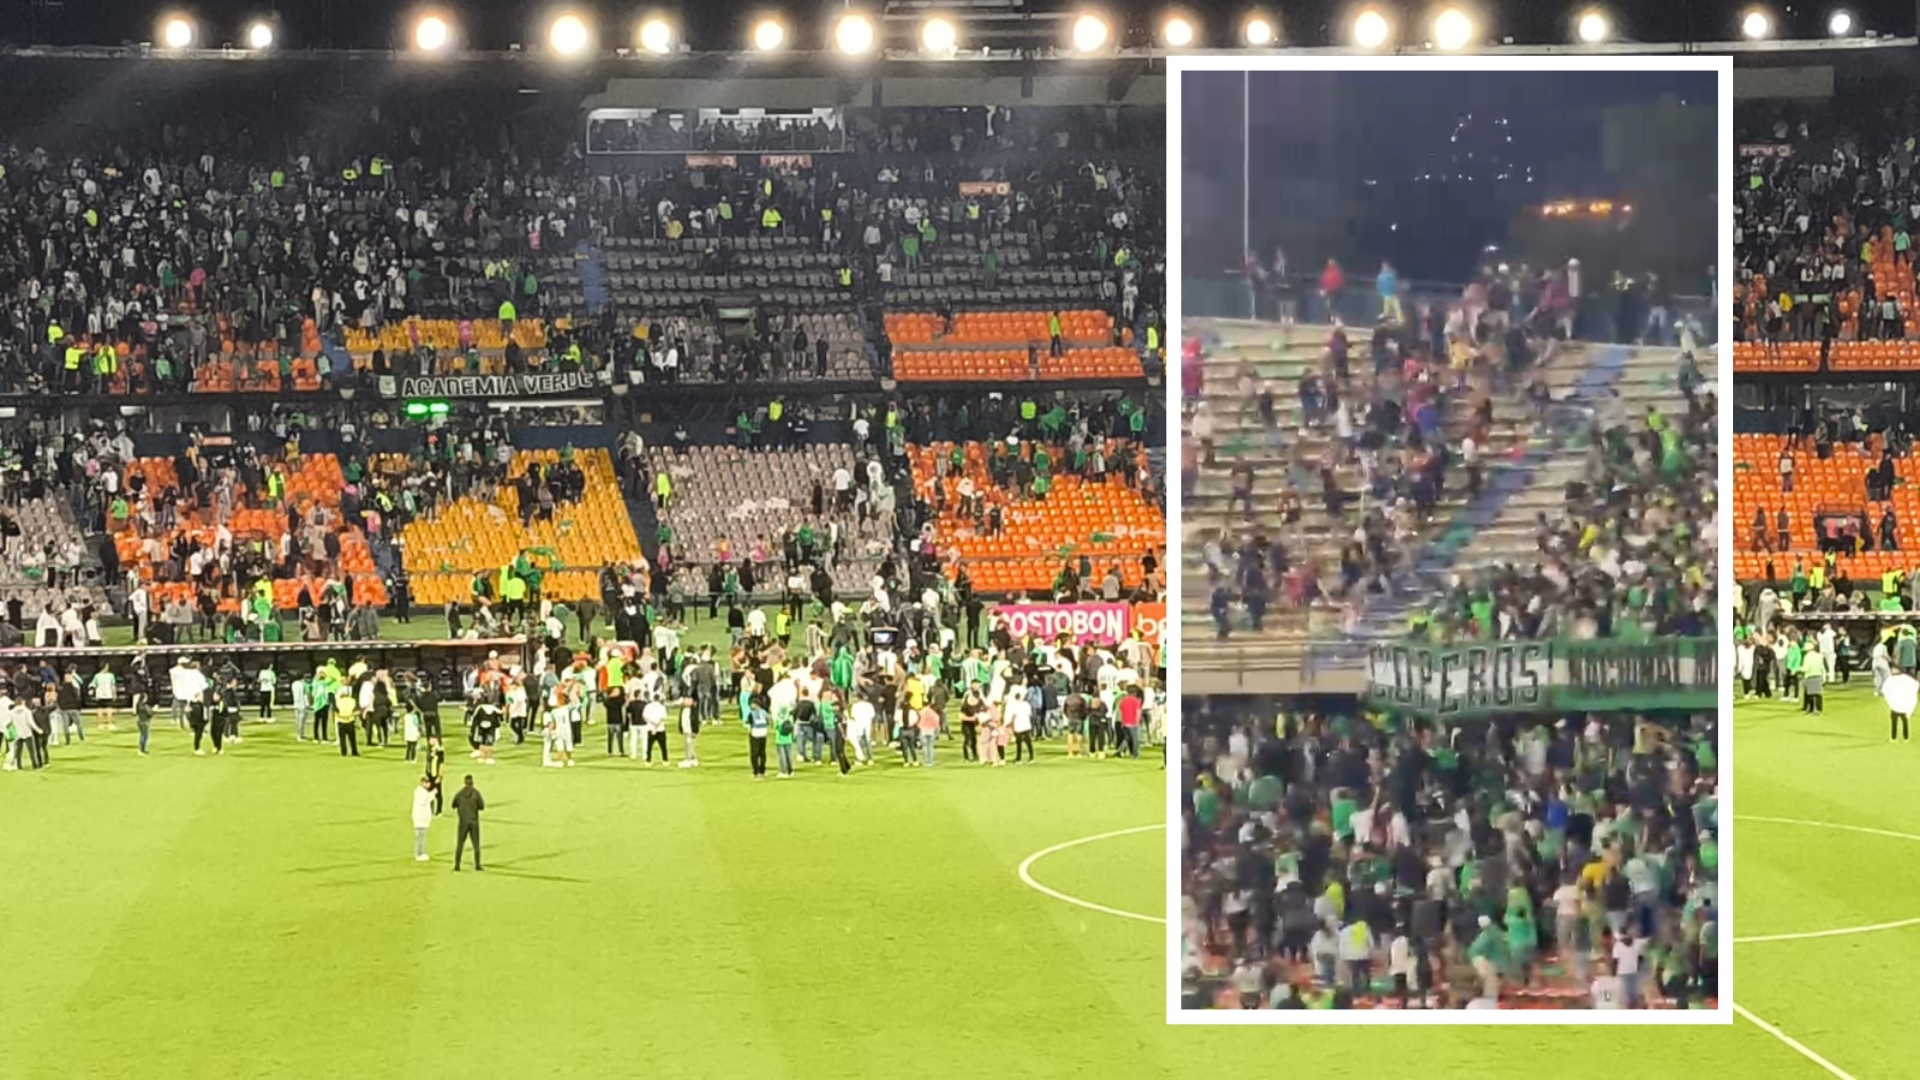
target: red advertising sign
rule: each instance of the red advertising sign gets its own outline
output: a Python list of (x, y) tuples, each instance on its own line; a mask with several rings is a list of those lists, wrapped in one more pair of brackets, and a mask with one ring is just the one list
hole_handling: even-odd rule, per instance
[(1129, 633), (1132, 608), (1125, 603), (1074, 603), (1070, 604), (1019, 604), (994, 606), (992, 613), (1015, 639), (1031, 637), (1037, 640), (1052, 641), (1064, 632), (1076, 643), (1117, 643), (1124, 640)]

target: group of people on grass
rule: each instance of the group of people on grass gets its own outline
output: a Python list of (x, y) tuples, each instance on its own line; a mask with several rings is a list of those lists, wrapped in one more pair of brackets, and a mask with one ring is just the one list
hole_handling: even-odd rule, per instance
[[(1121, 642), (1018, 641), (996, 626), (982, 646), (969, 648), (951, 628), (933, 627), (930, 648), (907, 635), (927, 630), (840, 608), (815, 615), (801, 639), (775, 634), (763, 611), (754, 609), (729, 649), (682, 646), (682, 626), (670, 620), (645, 623), (645, 641), (592, 639), (576, 652), (556, 632), (520, 654), (495, 652), (458, 676), (465, 736), (473, 760), (495, 765), (501, 748), (536, 742), (547, 768), (576, 765), (594, 724), (605, 732), (605, 756), (697, 768), (701, 730), (730, 721), (746, 729), (753, 775), (793, 775), (801, 765), (837, 764), (843, 774), (895, 754), (906, 767), (933, 767), (940, 744), (958, 738), (961, 761), (998, 765), (1034, 760), (1037, 743), (1063, 737), (1068, 756), (1139, 758), (1165, 718), (1158, 647), (1136, 634)], [(197, 659), (182, 655), (164, 677), (175, 725), (192, 732), (195, 755), (220, 754), (241, 738), (240, 720), (251, 705), (261, 720), (272, 720), (275, 702), (291, 702), (295, 740), (325, 744), (346, 758), (401, 743), (406, 761), (444, 759), (441, 689), (427, 672), (389, 669), (371, 655), (326, 659), (311, 673), (286, 678), (269, 663), (248, 674), (229, 656), (207, 671)], [(127, 664), (124, 693), (114, 663), (102, 664), (88, 683), (75, 671), (20, 669), (11, 699), (37, 702), (38, 712), (17, 723), (16, 756), (35, 767), (44, 763), (45, 747), (85, 736), (80, 709), (90, 699), (110, 726), (116, 701), (131, 698), (145, 754), (155, 697), (144, 655)], [(670, 736), (681, 745), (677, 762), (671, 757)]]
[(1182, 993), (1195, 1008), (1687, 1007), (1716, 997), (1718, 830), (1716, 720), (1712, 715), (1599, 713), (1558, 716), (1499, 715), (1453, 723), (1273, 701), (1241, 700), (1229, 705), (1191, 701), (1183, 730)]

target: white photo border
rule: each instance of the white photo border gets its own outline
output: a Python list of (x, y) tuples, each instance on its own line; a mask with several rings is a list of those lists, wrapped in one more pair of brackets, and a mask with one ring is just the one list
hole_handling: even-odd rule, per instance
[(1180, 656), (1182, 539), (1181, 418), (1182, 280), (1181, 205), (1182, 79), (1188, 72), (1363, 71), (1442, 72), (1707, 72), (1717, 74), (1720, 215), (1718, 221), (1716, 386), (1720, 428), (1717, 523), (1722, 633), (1718, 636), (1720, 672), (1732, 672), (1734, 650), (1728, 617), (1734, 585), (1729, 494), (1733, 490), (1732, 341), (1734, 106), (1732, 55), (1520, 54), (1401, 57), (1388, 54), (1316, 52), (1169, 56), (1167, 76), (1167, 326), (1168, 520), (1168, 611), (1172, 626), (1167, 667), (1167, 866), (1165, 935), (1166, 1023), (1180, 1026), (1569, 1025), (1727, 1026), (1733, 1024), (1733, 729), (1731, 687), (1724, 675), (1718, 718), (1719, 895), (1718, 1000), (1712, 1010), (1186, 1010), (1181, 1008), (1181, 694)]

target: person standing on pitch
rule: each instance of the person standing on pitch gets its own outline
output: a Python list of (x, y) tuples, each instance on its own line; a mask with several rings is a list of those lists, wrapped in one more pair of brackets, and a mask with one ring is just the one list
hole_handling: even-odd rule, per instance
[(770, 720), (765, 709), (751, 706), (743, 719), (749, 735), (749, 756), (752, 775), (755, 779), (765, 778), (767, 762), (767, 747), (770, 730)]
[(464, 777), (464, 787), (454, 796), (453, 805), (457, 815), (457, 833), (456, 850), (453, 869), (457, 872), (461, 869), (460, 865), (468, 840), (472, 840), (474, 869), (479, 872), (483, 870), (481, 851), (480, 814), (485, 807), (484, 798), (475, 786), (473, 776), (469, 774)]
[(1803, 712), (1817, 715), (1823, 713), (1824, 699), (1824, 680), (1828, 673), (1828, 655), (1820, 649), (1809, 649), (1804, 652), (1802, 660), (1801, 681)]
[(432, 812), (436, 817), (442, 812), (444, 805), (444, 776), (445, 750), (440, 738), (436, 736), (429, 739), (427, 748), (424, 754), (424, 772), (423, 779), (429, 783), (432, 794)]
[[(429, 776), (422, 776), (413, 793), (411, 816), (414, 832), (414, 859), (418, 862), (428, 861), (426, 843), (429, 826), (434, 815), (435, 792), (433, 779)], [(476, 865), (478, 865), (478, 849), (476, 844)]]
[(358, 699), (354, 687), (343, 683), (333, 694), (331, 714), (338, 734), (340, 756), (359, 756), (357, 728)]
[(1890, 740), (1909, 740), (1909, 720), (1916, 706), (1920, 704), (1920, 681), (1905, 672), (1898, 672), (1887, 676), (1881, 688), (1881, 695), (1887, 704), (1890, 716)]

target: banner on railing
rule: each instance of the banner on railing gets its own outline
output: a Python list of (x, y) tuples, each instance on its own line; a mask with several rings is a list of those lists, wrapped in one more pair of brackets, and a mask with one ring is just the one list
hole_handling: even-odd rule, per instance
[[(400, 380), (398, 396), (410, 398), (473, 398), (554, 396), (599, 390), (597, 375), (591, 372), (577, 371), (528, 374), (406, 377)], [(382, 390), (390, 396), (396, 396), (383, 384)]]
[(1115, 643), (1123, 641), (1129, 633), (1132, 608), (1126, 603), (1072, 603), (1068, 604), (1030, 604), (996, 605), (991, 612), (1016, 640), (1029, 637), (1050, 642), (1064, 632), (1076, 643), (1100, 642)]
[(1507, 641), (1436, 647), (1415, 642), (1375, 644), (1368, 651), (1368, 700), (1374, 705), (1430, 716), (1463, 718), (1503, 712), (1572, 712), (1605, 710), (1714, 709), (1718, 705), (1717, 640), (1698, 638), (1665, 638), (1643, 643), (1604, 641)]
[(811, 169), (813, 165), (813, 157), (809, 154), (762, 154), (760, 158), (760, 165), (767, 169)]
[(685, 165), (689, 168), (737, 168), (738, 161), (737, 156), (730, 154), (693, 154), (685, 156)]
[(976, 196), (1010, 196), (1012, 192), (1011, 183), (1004, 181), (963, 181), (958, 184), (958, 194), (963, 197)]

